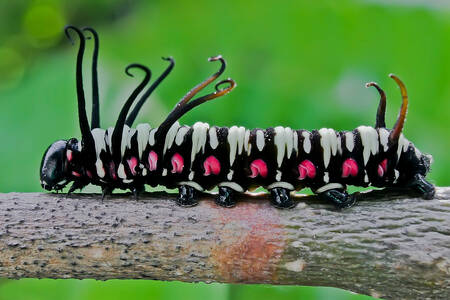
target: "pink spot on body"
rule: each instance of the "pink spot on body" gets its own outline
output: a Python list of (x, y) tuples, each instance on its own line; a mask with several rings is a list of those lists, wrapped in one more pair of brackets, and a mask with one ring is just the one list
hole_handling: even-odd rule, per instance
[(181, 173), (183, 169), (184, 165), (184, 160), (182, 156), (180, 154), (176, 153), (172, 156), (171, 162), (172, 164), (172, 173)]
[(92, 178), (92, 173), (88, 170), (86, 170), (86, 173), (89, 178)]
[(305, 160), (301, 162), (298, 167), (299, 175), (298, 179), (302, 180), (308, 177), (309, 178), (313, 179), (316, 175), (316, 168), (313, 163), (309, 160)]
[(138, 164), (138, 161), (136, 157), (131, 157), (131, 158), (127, 160), (127, 162), (133, 176), (135, 176), (137, 173), (136, 168)]
[(157, 164), (158, 156), (155, 151), (150, 151), (148, 158), (149, 168), (150, 171), (153, 171), (157, 169)]
[(68, 161), (71, 162), (73, 158), (73, 152), (71, 150), (67, 150), (66, 155)]
[(350, 177), (348, 176), (356, 177), (358, 173), (358, 167), (357, 163), (354, 159), (348, 158), (350, 159), (345, 160), (342, 166), (342, 177), (345, 178)]
[(110, 175), (113, 180), (117, 180), (117, 175), (115, 171), (115, 166), (114, 162), (111, 161), (109, 165), (109, 171)]
[(249, 177), (254, 178), (258, 176), (259, 175), (264, 178), (266, 178), (268, 174), (268, 169), (266, 163), (261, 159), (256, 159), (250, 164), (250, 168), (252, 173)]
[(379, 164), (378, 169), (378, 175), (381, 177), (383, 177), (387, 170), (387, 159), (385, 159)]
[(204, 161), (203, 165), (205, 172), (204, 171), (204, 176), (208, 176), (212, 174), (217, 175), (219, 174), (221, 169), (220, 162), (215, 157), (211, 155)]
[(72, 170), (72, 175), (76, 176), (77, 177), (81, 177), (81, 174), (77, 173), (79, 172), (73, 171)]

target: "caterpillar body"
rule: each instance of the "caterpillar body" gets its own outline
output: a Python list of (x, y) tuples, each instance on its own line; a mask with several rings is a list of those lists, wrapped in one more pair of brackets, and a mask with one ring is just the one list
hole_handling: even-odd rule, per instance
[[(145, 72), (145, 77), (126, 101), (114, 128), (101, 129), (98, 99), (97, 64), (99, 43), (97, 33), (91, 28), (80, 29), (68, 25), (64, 31), (70, 40), (69, 30), (73, 30), (80, 39), (76, 66), (79, 122), (83, 138), (56, 141), (46, 151), (42, 160), (40, 174), (42, 188), (49, 190), (60, 190), (73, 181), (69, 193), (90, 183), (102, 187), (103, 195), (110, 194), (115, 188), (132, 190), (135, 195), (144, 190), (145, 185), (162, 185), (166, 187), (179, 189), (177, 204), (184, 206), (196, 205), (196, 193), (218, 187), (219, 191), (216, 201), (219, 205), (229, 207), (235, 204), (234, 195), (259, 186), (267, 188), (271, 194), (271, 203), (278, 208), (289, 208), (295, 206), (288, 193), (308, 187), (340, 208), (352, 206), (355, 202), (355, 196), (346, 192), (346, 185), (384, 187), (409, 187), (418, 191), (427, 199), (434, 197), (434, 186), (425, 179), (431, 165), (431, 156), (420, 152), (402, 133), (408, 104), (408, 99), (405, 86), (396, 75), (390, 75), (399, 85), (403, 100), (398, 119), (393, 129), (386, 129), (384, 118), (386, 103), (385, 92), (373, 81), (366, 86), (375, 86), (380, 94), (380, 98), (375, 127), (360, 126), (351, 131), (337, 131), (327, 128), (309, 131), (278, 126), (266, 129), (247, 129), (239, 126), (219, 127), (198, 122), (191, 126), (180, 125), (178, 119), (196, 106), (224, 95), (231, 91), (236, 85), (232, 79), (223, 80), (216, 84), (215, 92), (193, 99), (197, 93), (216, 80), (225, 70), (225, 61), (220, 55), (209, 59), (221, 63), (220, 70), (195, 87), (182, 98), (160, 126), (152, 128), (147, 124), (140, 124), (135, 128), (130, 128), (141, 107), (152, 92), (172, 70), (174, 63), (173, 58), (166, 58), (170, 63), (168, 68), (142, 95), (133, 110), (129, 113), (132, 104), (150, 81), (151, 71), (141, 64), (131, 64), (126, 69), (126, 73), (131, 76), (130, 70), (137, 68)], [(82, 72), (82, 64), (86, 39), (84, 32), (90, 32), (95, 42), (92, 69), (93, 103), (91, 127), (86, 116)]]

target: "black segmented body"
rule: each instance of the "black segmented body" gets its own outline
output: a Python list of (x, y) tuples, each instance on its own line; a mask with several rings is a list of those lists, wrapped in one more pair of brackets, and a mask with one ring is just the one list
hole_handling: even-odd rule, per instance
[[(233, 206), (232, 194), (236, 192), (242, 192), (260, 186), (268, 188), (272, 194), (272, 204), (282, 208), (292, 207), (293, 203), (289, 197), (289, 191), (310, 187), (317, 193), (341, 207), (351, 206), (355, 199), (345, 192), (346, 185), (386, 187), (391, 186), (408, 186), (416, 189), (429, 199), (434, 196), (434, 187), (424, 179), (430, 167), (430, 156), (424, 155), (401, 134), (405, 118), (408, 101), (405, 86), (395, 75), (390, 76), (399, 84), (403, 98), (403, 103), (397, 122), (392, 130), (385, 128), (384, 119), (386, 100), (384, 92), (374, 83), (367, 84), (377, 88), (381, 96), (375, 127), (361, 126), (352, 131), (337, 131), (325, 128), (309, 131), (280, 127), (248, 130), (242, 127), (217, 127), (198, 122), (192, 126), (180, 126), (177, 120), (187, 112), (198, 105), (226, 94), (235, 87), (234, 81), (230, 79), (218, 82), (215, 92), (192, 100), (196, 94), (217, 79), (225, 69), (225, 61), (220, 56), (209, 59), (221, 62), (221, 69), (189, 92), (175, 107), (166, 119), (159, 127), (153, 129), (148, 125), (140, 123), (135, 130), (130, 128), (140, 108), (151, 93), (173, 68), (174, 61), (169, 57), (170, 65), (141, 98), (131, 113), (126, 117), (133, 102), (150, 80), (151, 72), (145, 66), (134, 64), (127, 67), (127, 75), (130, 68), (138, 68), (146, 72), (146, 76), (127, 101), (114, 128), (103, 130), (99, 128), (98, 93), (94, 82), (93, 102), (95, 109), (90, 130), (86, 117), (81, 69), (84, 50), (84, 36), (81, 30), (69, 25), (65, 31), (72, 29), (80, 36), (80, 43), (77, 62), (77, 89), (82, 142), (75, 139), (54, 142), (46, 151), (41, 166), (41, 185), (47, 189), (60, 189), (71, 181), (75, 181), (70, 191), (91, 183), (102, 187), (104, 194), (116, 188), (132, 190), (136, 195), (147, 184), (152, 186), (161, 185), (171, 188), (180, 187), (179, 204), (189, 206), (195, 204), (194, 191), (209, 190), (219, 185), (219, 197), (215, 200), (222, 206)], [(95, 36), (95, 48), (98, 53), (98, 40), (94, 29), (86, 28)], [(93, 69), (94, 81), (96, 77), (97, 56), (94, 54)], [(227, 88), (218, 88), (227, 83)]]
[[(292, 142), (290, 148), (285, 141), (281, 145), (285, 148), (281, 164), (276, 163), (279, 149), (275, 142), (276, 132), (274, 128), (248, 130), (241, 127), (245, 134), (236, 143), (235, 158), (231, 164), (232, 148), (228, 139), (230, 128), (210, 126), (199, 122), (193, 127), (175, 125), (172, 129), (178, 129), (172, 137), (166, 137), (164, 141), (155, 141), (153, 145), (147, 141), (144, 150), (140, 153), (138, 143), (139, 133), (133, 129), (128, 132), (127, 144), (121, 163), (124, 167), (126, 177), (121, 179), (115, 169), (113, 173), (108, 168), (111, 162), (111, 149), (108, 145), (99, 155), (107, 174), (102, 179), (97, 175), (93, 181), (115, 185), (125, 182), (123, 188), (130, 189), (137, 184), (161, 185), (171, 188), (178, 186), (180, 182), (189, 182), (194, 187), (208, 190), (223, 182), (234, 182), (244, 190), (260, 186), (267, 187), (280, 182), (298, 189), (309, 187), (316, 189), (330, 183), (339, 183), (344, 185), (371, 186), (383, 187), (405, 179), (400, 175), (407, 172), (396, 167), (402, 165), (402, 158), (417, 156), (413, 144), (404, 139), (399, 157), (397, 157), (398, 146), (393, 151), (385, 150), (378, 131), (383, 130), (389, 135), (389, 131), (385, 129), (376, 130), (370, 127), (359, 127), (376, 132), (376, 154), (370, 154), (366, 165), (364, 161), (363, 152), (364, 147), (359, 130), (339, 132), (330, 129), (326, 130), (336, 137), (336, 155), (330, 148), (329, 162), (326, 167), (324, 159), (324, 149), (321, 144), (322, 136), (319, 130), (307, 131), (278, 127), (284, 131), (292, 132)], [(299, 179), (298, 165), (304, 160), (312, 161), (316, 169), (316, 175), (312, 178)], [(194, 127), (198, 128), (206, 127), (203, 142), (191, 163)], [(347, 158), (355, 159), (360, 170), (357, 176), (342, 177), (342, 165)], [(204, 162), (211, 154), (220, 162), (220, 174), (205, 176)], [(268, 175), (264, 177), (260, 175), (252, 178), (250, 164), (259, 158), (267, 164)], [(171, 160), (176, 153), (184, 159), (182, 172), (174, 172)], [(386, 157), (392, 167), (381, 177), (377, 172), (378, 166)], [(152, 150), (158, 155), (157, 170), (150, 171), (148, 157)], [(352, 134), (354, 147), (350, 150), (346, 145), (346, 134)], [(263, 148), (257, 145), (257, 131), (262, 131), (264, 138)], [(133, 173), (127, 161), (134, 157), (139, 161)], [(210, 129), (214, 131), (217, 138), (217, 145), (212, 141)], [(105, 134), (106, 146), (109, 137)], [(169, 145), (166, 150), (163, 145)], [(186, 134), (180, 134), (185, 130)], [(241, 144), (240, 150), (237, 144)], [(398, 175), (394, 174), (397, 169)]]

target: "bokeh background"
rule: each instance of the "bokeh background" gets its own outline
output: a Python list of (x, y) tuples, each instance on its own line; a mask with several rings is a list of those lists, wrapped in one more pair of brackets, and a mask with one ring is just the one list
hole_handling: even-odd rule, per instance
[[(437, 0), (412, 0), (270, 1), (118, 1), (0, 0), (0, 164), (2, 171), (0, 178), (0, 192), (40, 192), (38, 172), (41, 157), (46, 147), (56, 139), (78, 137), (74, 74), (76, 50), (63, 36), (63, 27), (67, 24), (95, 27), (100, 34), (101, 42), (99, 69), (102, 127), (113, 126), (121, 106), (139, 80), (126, 77), (123, 71), (127, 63), (138, 62), (148, 65), (155, 75), (163, 71), (167, 64), (159, 57), (172, 55), (178, 63), (172, 73), (155, 93), (139, 115), (138, 121), (158, 125), (177, 101), (193, 86), (217, 70), (217, 64), (207, 63), (207, 57), (221, 53), (228, 61), (226, 75), (237, 81), (238, 87), (229, 95), (195, 109), (182, 119), (188, 125), (200, 120), (222, 126), (268, 127), (278, 125), (310, 129), (325, 127), (351, 129), (359, 125), (373, 125), (379, 97), (374, 88), (365, 89), (364, 82), (376, 81), (384, 88), (388, 96), (387, 124), (394, 125), (401, 101), (398, 87), (386, 76), (392, 71), (406, 82), (410, 97), (410, 107), (404, 132), (422, 151), (433, 154), (435, 161), (430, 178), (436, 185), (449, 185), (449, 179), (450, 55), (450, 2)], [(17, 281), (0, 280), (0, 299), (309, 299), (367, 299), (371, 298), (331, 288), (289, 287), (242, 285), (170, 283), (153, 281), (118, 281), (25, 279)], [(90, 100), (89, 61), (92, 47), (87, 49), (86, 90)]]

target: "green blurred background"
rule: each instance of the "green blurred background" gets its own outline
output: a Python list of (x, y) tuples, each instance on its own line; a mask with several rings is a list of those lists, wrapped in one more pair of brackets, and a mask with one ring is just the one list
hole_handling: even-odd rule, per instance
[[(0, 180), (0, 192), (41, 192), (38, 177), (39, 162), (45, 148), (56, 139), (78, 137), (74, 73), (76, 50), (63, 36), (63, 25), (94, 26), (100, 34), (101, 42), (99, 70), (102, 122), (103, 127), (112, 126), (124, 101), (139, 80), (124, 76), (124, 67), (133, 61), (148, 65), (156, 76), (168, 65), (159, 58), (170, 55), (178, 62), (174, 71), (157, 91), (138, 117), (138, 121), (158, 125), (181, 96), (216, 69), (217, 65), (206, 62), (208, 56), (222, 54), (228, 61), (226, 75), (236, 80), (239, 86), (229, 95), (192, 111), (183, 120), (187, 125), (199, 120), (223, 126), (268, 127), (278, 125), (310, 129), (325, 127), (345, 129), (374, 124), (378, 97), (374, 88), (365, 89), (364, 82), (376, 81), (384, 88), (388, 96), (387, 124), (392, 126), (399, 110), (401, 98), (397, 86), (386, 76), (393, 71), (406, 83), (410, 96), (410, 107), (404, 132), (422, 151), (433, 154), (435, 161), (430, 178), (436, 185), (449, 185), (449, 150), (450, 74), (450, 6), (447, 1), (429, 0), (366, 1), (360, 0), (322, 1), (116, 1), (0, 0), (0, 134), (1, 146), (0, 165), (3, 170)], [(370, 298), (331, 288), (259, 286), (253, 285), (193, 284), (146, 281), (40, 280), (27, 279), (16, 281), (0, 280), (0, 299), (253, 299), (361, 299)], [(90, 97), (90, 80), (86, 79), (86, 91)], [(86, 56), (90, 59), (90, 47)]]

